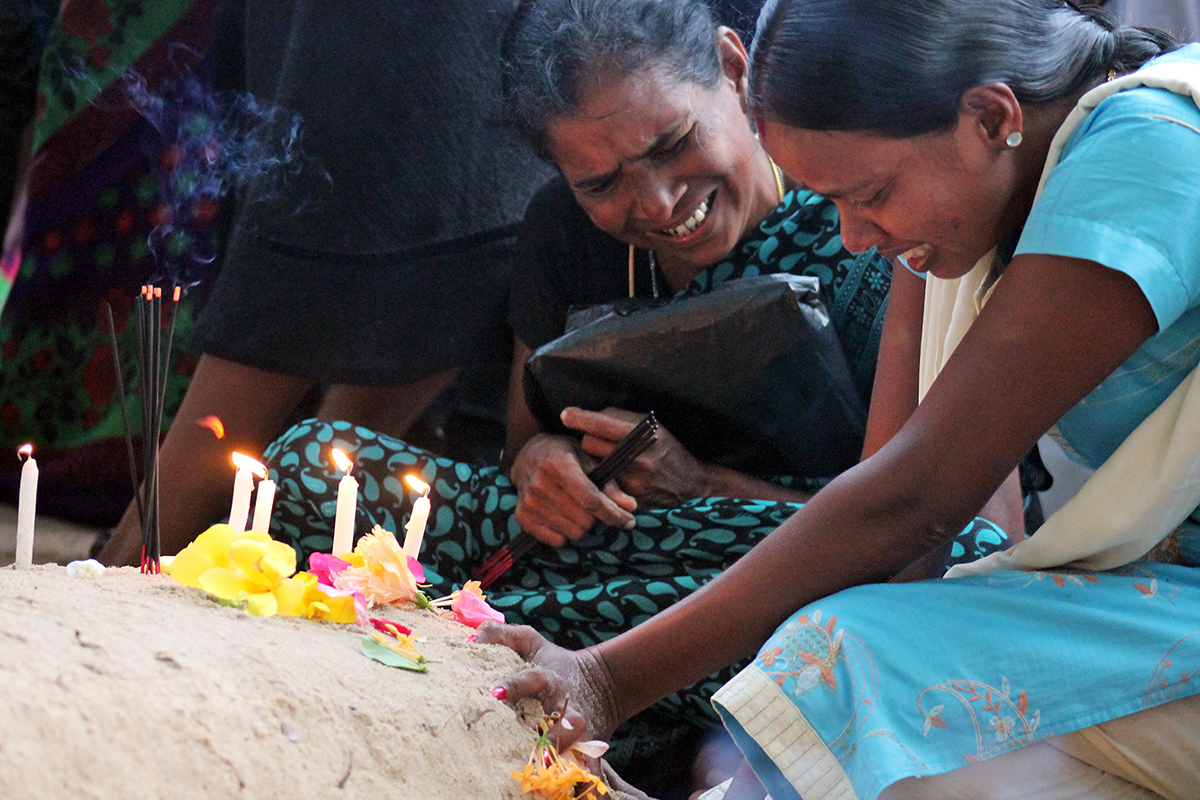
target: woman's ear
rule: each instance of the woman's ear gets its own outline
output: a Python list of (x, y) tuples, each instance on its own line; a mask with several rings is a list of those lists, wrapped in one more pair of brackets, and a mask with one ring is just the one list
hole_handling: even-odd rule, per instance
[[(971, 131), (989, 146), (995, 149), (1012, 149), (1012, 135), (1022, 133), (1024, 123), (1021, 105), (1010, 88), (1002, 83), (992, 83), (970, 88), (962, 95), (959, 112), (960, 124), (967, 123), (966, 130)], [(1021, 140), (1018, 135), (1015, 140)]]
[(743, 112), (748, 112), (748, 57), (743, 44), (737, 33), (728, 27), (721, 26), (717, 29), (716, 44), (724, 78), (729, 81), (739, 98)]

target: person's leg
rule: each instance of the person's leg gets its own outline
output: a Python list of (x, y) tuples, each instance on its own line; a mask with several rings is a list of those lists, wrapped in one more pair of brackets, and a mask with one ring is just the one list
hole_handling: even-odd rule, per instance
[[(231, 499), (234, 470), (229, 458), (234, 450), (258, 458), (314, 382), (308, 380), (254, 369), (206, 354), (202, 357), (175, 419), (161, 447), (158, 455), (161, 541), (163, 555), (175, 554), (227, 511)], [(141, 555), (140, 523), (135, 503), (130, 505), (99, 557), (107, 565), (137, 565)], [(198, 420), (211, 415), (221, 419), (226, 437), (218, 440), (211, 430), (197, 425)]]
[(1049, 739), (1047, 743), (1083, 762), (1167, 797), (1200, 797), (1200, 695), (1195, 695), (1103, 723), (1060, 737)]
[(302, 569), (312, 552), (330, 552), (337, 486), (343, 474), (331, 464), (330, 450), (337, 446), (353, 461), (353, 473), (359, 484), (355, 530), (355, 540), (379, 525), (395, 533), (400, 542), (417, 493), (403, 481), (410, 473), (430, 485), (431, 512), (419, 558), (433, 594), (446, 594), (465, 583), (472, 569), (519, 531), (512, 517), (517, 492), (496, 467), (476, 467), (435, 454), (396, 438), (348, 422), (307, 419), (293, 426), (268, 447), (263, 457), (279, 485), (271, 535), (295, 547)]
[(329, 388), (317, 412), (317, 416), (324, 419), (347, 420), (374, 431), (396, 437), (403, 437), (426, 409), (451, 383), (459, 372), (457, 367), (433, 374), (415, 382), (399, 386), (378, 386), (335, 384)]
[(891, 785), (879, 795), (879, 800), (1153, 800), (1162, 796), (1121, 778), (1095, 768), (1059, 750), (1044, 741), (957, 770), (926, 778), (908, 778)]

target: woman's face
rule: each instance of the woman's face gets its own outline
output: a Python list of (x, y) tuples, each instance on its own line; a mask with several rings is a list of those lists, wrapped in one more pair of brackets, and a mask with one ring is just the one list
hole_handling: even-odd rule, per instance
[(912, 269), (949, 279), (963, 276), (1013, 228), (1014, 163), (972, 119), (965, 118), (950, 132), (895, 139), (859, 132), (810, 131), (768, 120), (763, 123), (763, 143), (779, 165), (793, 180), (834, 201), (839, 210), (842, 239), (847, 248), (858, 253), (874, 246), (888, 259), (903, 255)]
[[(670, 79), (654, 71), (597, 80), (577, 115), (554, 120), (547, 128), (548, 150), (595, 226), (623, 241), (658, 253), (660, 260), (688, 266), (693, 274), (721, 259), (777, 205), (779, 198), (768, 160), (750, 129), (744, 106), (745, 55), (738, 42), (731, 67), (726, 57), (726, 71), (716, 86), (708, 89), (693, 82)], [(727, 39), (719, 39), (722, 47), (730, 47)]]

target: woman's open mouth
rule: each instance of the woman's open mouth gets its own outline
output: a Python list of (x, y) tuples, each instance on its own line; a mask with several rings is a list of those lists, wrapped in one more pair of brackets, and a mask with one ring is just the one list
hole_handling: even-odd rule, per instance
[(908, 250), (898, 255), (896, 258), (911, 270), (919, 272), (924, 271), (925, 263), (931, 252), (932, 248), (930, 244), (926, 243)]
[(660, 229), (659, 233), (675, 238), (681, 238), (693, 233), (701, 226), (709, 215), (712, 205), (715, 199), (716, 189), (702, 201), (692, 213), (680, 224), (671, 228)]

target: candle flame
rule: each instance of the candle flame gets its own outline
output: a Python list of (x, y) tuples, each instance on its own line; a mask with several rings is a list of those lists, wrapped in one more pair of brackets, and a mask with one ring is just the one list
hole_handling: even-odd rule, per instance
[(351, 460), (340, 448), (332, 448), (332, 459), (337, 468), (346, 474), (350, 474), (353, 465)]
[(244, 468), (249, 470), (258, 477), (265, 479), (268, 475), (266, 468), (259, 462), (251, 457), (235, 451), (232, 454), (231, 459), (234, 465), (240, 469)]
[(422, 495), (426, 495), (431, 487), (415, 476), (410, 474), (405, 476), (405, 482), (408, 483), (410, 487)]
[(31, 443), (28, 443), (17, 449), (19, 459), (30, 458), (32, 457), (33, 447)]
[(173, 302), (179, 302), (181, 295), (181, 286), (175, 286), (173, 292)]
[(210, 415), (196, 420), (195, 424), (200, 427), (206, 428), (213, 432), (217, 439), (224, 439), (225, 431), (223, 423), (217, 416)]

